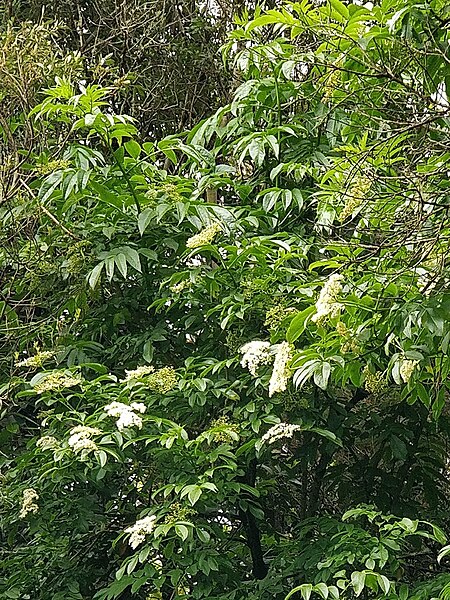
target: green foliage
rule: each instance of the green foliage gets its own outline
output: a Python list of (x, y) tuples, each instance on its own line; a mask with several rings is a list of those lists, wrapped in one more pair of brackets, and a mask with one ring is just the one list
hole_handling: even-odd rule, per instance
[(223, 54), (242, 80), (230, 103), (189, 131), (151, 143), (141, 138), (134, 119), (114, 112), (113, 90), (98, 84), (82, 85), (61, 76), (28, 117), (47, 136), (43, 151), (33, 148), (17, 172), (22, 184), (1, 207), (1, 334), (1, 529), (2, 535), (0, 596), (38, 600), (139, 598), (262, 600), (292, 598), (419, 600), (449, 597), (447, 573), (449, 396), (448, 194), (449, 144), (447, 9), (443, 2), (421, 5), (390, 0), (373, 7), (330, 0), (323, 4), (295, 3), (240, 19)]

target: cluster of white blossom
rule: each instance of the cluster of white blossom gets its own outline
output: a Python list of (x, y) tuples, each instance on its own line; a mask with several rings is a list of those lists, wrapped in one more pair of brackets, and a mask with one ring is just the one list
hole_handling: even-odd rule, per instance
[(187, 248), (193, 249), (199, 247), (210, 244), (217, 233), (222, 230), (221, 226), (217, 222), (204, 229), (199, 233), (189, 238), (186, 243)]
[(120, 402), (114, 401), (105, 407), (105, 411), (109, 416), (117, 418), (116, 425), (120, 432), (121, 431), (126, 428), (132, 427), (134, 426), (141, 430), (143, 423), (141, 417), (137, 413), (144, 413), (146, 410), (145, 404), (133, 402), (130, 406)]
[(49, 351), (41, 351), (43, 352), (38, 352), (34, 355), (26, 358), (16, 363), (16, 367), (42, 367), (44, 362), (50, 359), (54, 356), (53, 352)]
[(281, 422), (273, 426), (262, 436), (261, 440), (263, 443), (272, 444), (276, 441), (280, 439), (287, 438), (292, 438), (294, 433), (299, 430), (301, 430), (301, 426), (296, 424), (290, 424)]
[(151, 373), (154, 372), (154, 367), (149, 365), (140, 366), (133, 370), (125, 370), (126, 376), (121, 382), (126, 382), (134, 379), (138, 379), (142, 378)]
[(408, 383), (416, 367), (420, 362), (416, 360), (402, 359), (399, 370), (400, 375), (404, 383)]
[(270, 351), (271, 343), (264, 341), (254, 340), (243, 345), (240, 349), (240, 351), (243, 355), (241, 362), (241, 366), (248, 369), (252, 376), (256, 377), (258, 369), (260, 365), (266, 365), (270, 363), (272, 358)]
[(30, 488), (24, 490), (23, 494), (21, 510), (18, 516), (22, 519), (26, 518), (29, 513), (33, 513), (34, 514), (38, 512), (39, 508), (38, 504), (36, 503), (39, 498), (39, 496), (35, 490)]
[(320, 323), (326, 318), (329, 317), (333, 318), (339, 315), (340, 312), (344, 309), (344, 305), (337, 302), (339, 295), (342, 291), (342, 284), (343, 276), (335, 273), (327, 280), (319, 295), (319, 297), (316, 303), (316, 314), (313, 315), (311, 319), (313, 322)]
[(51, 436), (43, 436), (36, 442), (36, 446), (41, 449), (45, 451), (46, 450), (51, 450), (55, 449), (59, 447), (59, 443), (57, 439), (55, 437)]
[(146, 535), (150, 534), (153, 530), (155, 525), (156, 517), (155, 515), (151, 515), (137, 521), (134, 525), (127, 528), (124, 532), (131, 534), (129, 540), (129, 544), (132, 549), (136, 549), (145, 539)]
[(97, 450), (97, 444), (90, 438), (94, 435), (98, 435), (102, 433), (101, 429), (84, 426), (76, 426), (70, 430), (70, 436), (68, 440), (68, 444), (75, 453), (84, 452), (84, 454), (89, 454), (89, 452)]
[(275, 356), (274, 365), (270, 381), (269, 382), (269, 396), (271, 397), (278, 392), (285, 392), (290, 373), (289, 368), (289, 363), (292, 358), (292, 346), (287, 342), (283, 342), (278, 345)]

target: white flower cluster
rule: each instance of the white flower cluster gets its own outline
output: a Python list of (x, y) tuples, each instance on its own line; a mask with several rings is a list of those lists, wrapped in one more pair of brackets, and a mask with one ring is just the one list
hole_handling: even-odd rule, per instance
[(338, 297), (342, 290), (342, 284), (343, 276), (335, 273), (336, 274), (331, 275), (320, 292), (319, 297), (316, 303), (316, 313), (311, 318), (312, 322), (320, 323), (327, 317), (333, 318), (339, 315), (340, 312), (344, 309), (344, 305), (337, 302)]
[(116, 424), (117, 428), (121, 431), (126, 428), (135, 426), (139, 429), (141, 429), (143, 423), (141, 417), (135, 412), (143, 413), (147, 410), (143, 403), (138, 403), (134, 402), (129, 405), (115, 401), (105, 407), (105, 412), (112, 417), (118, 417)]
[(275, 356), (274, 365), (270, 381), (269, 382), (269, 396), (271, 397), (278, 392), (285, 392), (290, 373), (288, 364), (292, 358), (292, 346), (287, 342), (281, 342), (278, 346)]
[(153, 530), (155, 525), (156, 517), (155, 515), (151, 515), (137, 521), (134, 525), (127, 528), (124, 532), (131, 534), (129, 540), (129, 544), (132, 549), (136, 549), (145, 539), (146, 535), (150, 534)]
[(247, 343), (240, 348), (240, 351), (243, 355), (241, 362), (241, 366), (248, 369), (252, 376), (256, 377), (258, 369), (260, 365), (266, 365), (270, 363), (272, 358), (270, 352), (271, 345), (269, 342), (256, 340)]
[(50, 359), (54, 356), (53, 352), (49, 351), (41, 351), (43, 352), (38, 352), (34, 355), (26, 358), (16, 363), (16, 367), (42, 367), (44, 362)]
[(34, 514), (38, 512), (39, 508), (36, 502), (39, 500), (39, 496), (34, 489), (29, 488), (24, 490), (23, 494), (21, 510), (18, 516), (22, 519), (26, 518), (29, 513), (33, 513)]
[(69, 375), (63, 371), (53, 371), (37, 382), (34, 386), (34, 390), (39, 394), (49, 391), (62, 391), (63, 389), (73, 387), (81, 384), (82, 380), (78, 377)]
[(46, 450), (51, 450), (55, 449), (59, 447), (59, 443), (57, 439), (55, 437), (51, 436), (43, 436), (36, 442), (36, 446), (41, 449), (45, 451)]
[(282, 423), (277, 424), (273, 426), (263, 435), (261, 439), (262, 443), (272, 444), (276, 441), (280, 439), (287, 438), (292, 438), (294, 433), (299, 430), (301, 430), (301, 425)]
[(90, 437), (94, 435), (98, 435), (102, 433), (100, 429), (84, 426), (77, 426), (71, 429), (68, 444), (72, 449), (76, 453), (84, 451), (84, 454), (89, 454), (89, 452), (97, 450), (97, 445)]
[(149, 365), (140, 366), (133, 370), (125, 370), (126, 376), (121, 382), (126, 382), (135, 379), (139, 379), (144, 377), (149, 374), (154, 372), (154, 367)]
[(186, 243), (187, 248), (193, 249), (199, 247), (210, 244), (217, 233), (221, 231), (221, 227), (217, 222), (203, 229), (200, 233), (189, 238)]
[(415, 360), (403, 359), (400, 364), (399, 373), (404, 383), (408, 383), (416, 367), (419, 363), (419, 361)]

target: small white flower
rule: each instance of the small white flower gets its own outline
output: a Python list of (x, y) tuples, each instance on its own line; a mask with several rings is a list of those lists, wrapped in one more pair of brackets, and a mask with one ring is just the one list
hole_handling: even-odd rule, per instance
[(203, 229), (200, 233), (189, 238), (186, 243), (187, 248), (193, 249), (199, 247), (210, 244), (217, 233), (222, 230), (221, 226), (217, 222)]
[(24, 489), (21, 510), (18, 516), (22, 519), (26, 518), (29, 513), (34, 514), (38, 512), (39, 508), (36, 502), (39, 500), (39, 496), (37, 492), (32, 488)]
[(126, 376), (121, 382), (126, 382), (135, 379), (139, 379), (149, 374), (154, 372), (154, 367), (149, 365), (140, 366), (133, 370), (125, 370)]
[(145, 541), (145, 537), (153, 531), (155, 525), (156, 517), (155, 515), (151, 515), (139, 520), (133, 525), (125, 529), (125, 533), (130, 533), (129, 544), (132, 549), (136, 549), (141, 543)]
[(135, 427), (141, 430), (143, 423), (141, 417), (135, 412), (144, 413), (146, 409), (145, 405), (142, 403), (137, 403), (133, 402), (130, 406), (123, 403), (114, 401), (105, 407), (105, 412), (110, 416), (117, 418), (116, 423), (117, 428), (121, 431), (126, 428)]
[(269, 396), (271, 397), (278, 392), (283, 392), (287, 389), (287, 384), (290, 374), (289, 367), (289, 363), (292, 358), (292, 346), (287, 342), (282, 342), (278, 347), (275, 357), (274, 365), (269, 385)]
[(282, 423), (278, 423), (270, 428), (261, 438), (262, 443), (272, 444), (276, 441), (283, 438), (292, 438), (294, 433), (299, 430), (301, 430), (301, 425)]
[(344, 308), (343, 304), (337, 302), (339, 295), (342, 291), (342, 283), (343, 276), (339, 274), (333, 274), (327, 281), (321, 291), (318, 299), (316, 303), (316, 313), (311, 318), (312, 322), (321, 323), (327, 316), (332, 318), (337, 317)]
[(271, 343), (264, 341), (254, 340), (243, 345), (240, 349), (240, 351), (243, 355), (241, 362), (241, 366), (248, 369), (251, 374), (256, 377), (259, 366), (269, 364), (272, 359), (270, 352)]
[(90, 437), (94, 435), (98, 435), (102, 433), (101, 429), (85, 426), (76, 426), (70, 430), (70, 436), (68, 440), (68, 444), (74, 453), (80, 453), (84, 451), (84, 455), (86, 455), (93, 451), (97, 450), (98, 448), (95, 442)]
[(402, 359), (399, 370), (400, 375), (404, 383), (408, 383), (414, 371), (419, 363), (420, 362), (416, 360)]

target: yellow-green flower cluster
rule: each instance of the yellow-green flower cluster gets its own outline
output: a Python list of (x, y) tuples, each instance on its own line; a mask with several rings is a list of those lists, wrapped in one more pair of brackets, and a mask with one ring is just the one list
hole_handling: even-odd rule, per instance
[(169, 510), (165, 517), (164, 522), (167, 524), (172, 524), (181, 521), (187, 521), (191, 515), (195, 512), (192, 508), (185, 506), (178, 502), (173, 502), (170, 506)]
[(408, 383), (419, 362), (419, 361), (415, 360), (403, 359), (400, 365), (399, 372), (400, 376), (404, 383)]
[(39, 495), (33, 488), (29, 488), (24, 490), (23, 494), (21, 510), (20, 509), (19, 517), (22, 519), (26, 518), (29, 513), (36, 514), (39, 509), (37, 502), (39, 499)]
[(236, 423), (232, 423), (226, 416), (222, 416), (212, 421), (211, 426), (212, 429), (219, 429), (219, 431), (213, 432), (214, 441), (221, 443), (230, 443), (237, 440), (239, 435), (240, 428)]
[(34, 389), (39, 394), (49, 391), (60, 391), (64, 389), (76, 386), (82, 383), (82, 379), (67, 374), (63, 371), (53, 371), (46, 376), (37, 383), (35, 384)]
[(372, 373), (367, 365), (363, 369), (364, 380), (365, 378), (364, 385), (365, 389), (370, 393), (375, 394), (379, 393), (386, 389), (386, 383), (385, 378), (383, 372), (379, 371)]
[(372, 182), (368, 177), (358, 177), (356, 181), (345, 194), (345, 205), (339, 216), (341, 223), (353, 214), (355, 210), (359, 208), (365, 199), (367, 193), (370, 189)]
[(52, 160), (45, 164), (39, 165), (37, 170), (40, 175), (46, 175), (55, 171), (60, 170), (66, 169), (70, 166), (70, 162), (66, 160)]
[(66, 267), (69, 274), (75, 275), (81, 272), (85, 268), (86, 264), (86, 256), (89, 252), (92, 243), (87, 240), (81, 240), (70, 246), (67, 252), (67, 260)]
[(219, 233), (222, 229), (218, 223), (215, 223), (203, 229), (200, 233), (189, 238), (186, 243), (187, 248), (194, 249), (206, 245), (210, 244), (217, 233)]
[(58, 440), (55, 437), (51, 436), (43, 436), (36, 442), (36, 446), (42, 450), (44, 451), (49, 450), (54, 450), (60, 447)]
[(295, 308), (288, 308), (279, 303), (268, 309), (266, 313), (264, 325), (271, 331), (277, 331), (280, 327), (285, 318), (291, 313), (295, 312)]
[(341, 61), (335, 65), (335, 66), (331, 72), (328, 75), (324, 85), (324, 89), (322, 99), (322, 104), (327, 104), (331, 100), (336, 89), (341, 80), (341, 72), (339, 68), (341, 65)]
[(39, 351), (34, 355), (26, 358), (16, 363), (16, 367), (42, 367), (45, 361), (50, 360), (54, 356), (53, 352), (49, 351), (45, 351), (39, 352)]
[(170, 287), (170, 289), (173, 293), (178, 294), (180, 293), (191, 286), (191, 281), (188, 279), (184, 279), (178, 283), (174, 284)]
[(176, 372), (173, 367), (163, 367), (148, 376), (146, 380), (146, 385), (152, 390), (159, 393), (163, 394), (168, 392), (175, 388), (178, 380)]
[(292, 345), (287, 342), (283, 342), (278, 345), (274, 361), (274, 365), (270, 381), (269, 382), (269, 396), (271, 397), (278, 392), (283, 392), (287, 389), (287, 384), (290, 374), (289, 364), (292, 358), (292, 352), (293, 348)]
[(357, 341), (354, 337), (353, 331), (346, 326), (341, 320), (336, 325), (336, 331), (344, 340), (341, 346), (341, 353), (348, 353), (350, 352), (357, 353), (360, 351), (360, 347)]

